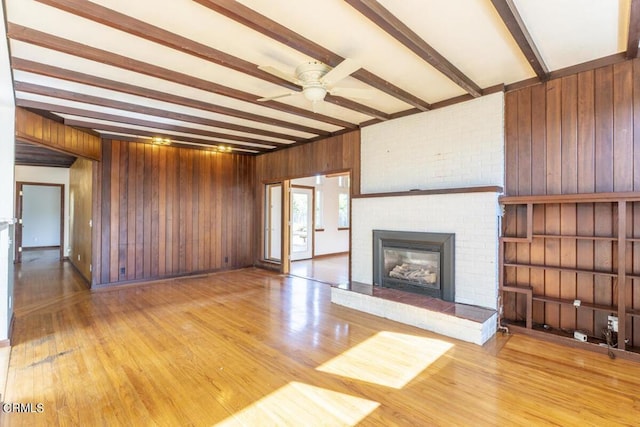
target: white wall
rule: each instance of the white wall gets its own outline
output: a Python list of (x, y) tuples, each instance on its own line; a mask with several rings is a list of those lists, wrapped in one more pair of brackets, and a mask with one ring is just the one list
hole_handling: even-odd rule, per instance
[(64, 255), (68, 256), (70, 252), (69, 230), (70, 226), (69, 217), (69, 205), (70, 201), (69, 190), (69, 169), (65, 168), (47, 167), (23, 166), (15, 166), (15, 181), (34, 183), (64, 184), (65, 191), (64, 200)]
[(45, 186), (25, 185), (23, 188), (22, 248), (60, 246), (61, 244), (60, 238), (61, 214), (61, 188), (57, 186)]
[(497, 93), (452, 106), (388, 121), (363, 128), (361, 132), (361, 193), (404, 191), (414, 189), (432, 189), (490, 185), (504, 185), (504, 115), (503, 110), (504, 94)]
[[(0, 200), (3, 200), (0, 204), (0, 341), (8, 339), (8, 330), (12, 313), (13, 279), (12, 275), (13, 269), (13, 256), (10, 242), (13, 238), (12, 228), (7, 224), (13, 220), (14, 204), (14, 137), (15, 115), (15, 103), (13, 95), (7, 40), (5, 38), (0, 44)], [(0, 34), (6, 34), (4, 15), (4, 2), (0, 2), (0, 26)]]
[[(504, 95), (498, 93), (430, 112), (422, 113), (362, 128), (362, 144), (361, 185), (363, 194), (412, 190), (504, 185)], [(494, 192), (367, 198), (354, 199), (352, 203), (352, 280), (372, 284), (372, 233), (373, 229), (455, 233), (455, 246), (456, 302), (492, 308), (497, 308), (499, 211), (498, 194)]]

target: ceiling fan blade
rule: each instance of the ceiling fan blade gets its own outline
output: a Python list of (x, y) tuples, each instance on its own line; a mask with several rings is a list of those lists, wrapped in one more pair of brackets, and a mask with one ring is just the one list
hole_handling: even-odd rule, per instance
[(286, 92), (288, 93), (284, 93), (272, 96), (260, 98), (258, 100), (259, 102), (263, 102), (277, 99), (294, 95), (301, 93), (299, 92)]
[(259, 70), (266, 72), (282, 79), (298, 85), (300, 82), (295, 76), (282, 71), (274, 67), (268, 66), (258, 66)]
[(371, 89), (347, 88), (332, 88), (327, 90), (331, 95), (338, 96), (346, 98), (365, 99), (371, 99), (375, 92)]
[(322, 82), (328, 85), (335, 83), (345, 78), (361, 68), (361, 65), (357, 61), (347, 58), (335, 67), (322, 77)]

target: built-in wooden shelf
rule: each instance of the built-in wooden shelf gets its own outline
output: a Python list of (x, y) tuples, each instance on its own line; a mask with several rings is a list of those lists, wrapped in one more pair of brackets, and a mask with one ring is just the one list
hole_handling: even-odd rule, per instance
[(479, 193), (483, 192), (502, 193), (504, 188), (500, 186), (478, 186), (476, 187), (460, 187), (454, 188), (432, 189), (423, 190), (419, 189), (406, 191), (394, 192), (372, 193), (354, 195), (351, 197), (355, 199), (364, 198), (396, 197), (405, 196), (413, 196), (436, 195), (447, 194), (470, 193)]
[[(577, 310), (586, 309), (606, 313), (615, 313), (619, 319), (630, 317), (640, 317), (640, 308), (633, 308), (633, 302), (629, 296), (628, 287), (637, 285), (640, 274), (626, 272), (632, 269), (627, 256), (632, 244), (640, 242), (640, 237), (627, 237), (627, 208), (631, 203), (640, 202), (640, 192), (615, 192), (611, 193), (600, 193), (516, 196), (500, 196), (499, 201), (504, 208), (511, 206), (520, 206), (526, 210), (526, 219), (523, 211), (510, 211), (515, 215), (519, 212), (518, 229), (523, 231), (514, 235), (504, 235), (500, 237), (499, 249), (500, 261), (500, 275), (499, 279), (501, 293), (516, 293), (526, 298), (526, 329), (533, 328), (533, 300), (547, 304), (574, 305), (575, 300), (554, 297), (549, 295), (535, 295), (530, 284), (521, 283), (517, 285), (505, 284), (505, 270), (511, 268), (542, 269), (546, 271), (555, 271), (608, 277), (612, 279), (613, 294), (611, 306), (580, 302)], [(508, 248), (513, 251), (521, 247), (516, 245), (531, 245), (537, 240), (551, 240), (558, 239), (600, 242), (608, 242), (612, 243), (612, 271), (602, 271), (533, 263), (513, 262), (513, 252), (507, 256)], [(592, 205), (595, 210), (599, 204), (612, 213), (612, 226), (610, 235), (594, 230), (594, 235), (585, 235), (584, 231), (577, 233), (534, 233), (534, 205), (563, 205), (569, 204), (578, 205)], [(621, 320), (618, 325), (618, 336), (626, 338), (618, 340), (619, 350), (625, 351), (625, 340), (629, 338), (626, 322)], [(629, 347), (633, 346), (638, 347), (639, 343), (630, 342)]]
[(567, 267), (551, 266), (547, 265), (540, 265), (520, 263), (516, 263), (504, 262), (503, 265), (505, 267), (516, 267), (523, 268), (542, 269), (550, 271), (554, 271), (576, 273), (580, 273), (598, 275), (612, 277), (618, 277), (618, 273), (612, 272), (608, 272), (592, 270), (580, 269), (573, 268)]

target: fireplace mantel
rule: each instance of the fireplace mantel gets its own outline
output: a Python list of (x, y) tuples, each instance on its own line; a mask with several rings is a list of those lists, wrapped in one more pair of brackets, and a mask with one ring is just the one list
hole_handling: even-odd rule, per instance
[(468, 193), (484, 193), (488, 192), (495, 193), (503, 193), (503, 187), (499, 186), (477, 186), (473, 187), (463, 187), (447, 188), (422, 190), (418, 189), (406, 191), (396, 192), (372, 193), (353, 195), (354, 200), (355, 199), (389, 197), (412, 196), (437, 195)]

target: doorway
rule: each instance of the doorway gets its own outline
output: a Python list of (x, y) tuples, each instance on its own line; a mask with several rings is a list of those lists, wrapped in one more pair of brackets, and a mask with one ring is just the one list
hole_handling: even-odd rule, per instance
[(22, 262), (22, 252), (26, 250), (57, 249), (59, 260), (64, 259), (64, 184), (16, 182), (16, 216), (18, 220), (15, 231), (15, 263)]
[(314, 205), (314, 187), (292, 185), (290, 193), (291, 197), (290, 204), (290, 216), (291, 220), (290, 235), (290, 245), (291, 261), (294, 261), (313, 258), (314, 252), (314, 223), (313, 219)]

